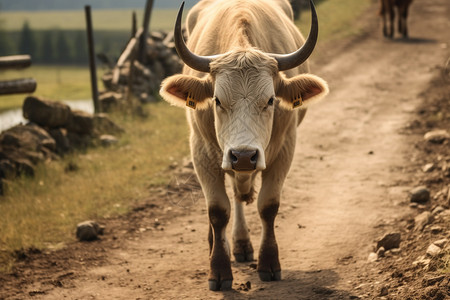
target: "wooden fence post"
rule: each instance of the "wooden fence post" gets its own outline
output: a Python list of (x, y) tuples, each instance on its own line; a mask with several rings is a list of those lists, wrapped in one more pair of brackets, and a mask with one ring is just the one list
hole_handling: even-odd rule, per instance
[(132, 16), (132, 32), (131, 36), (132, 38), (135, 37), (137, 30), (137, 22), (136, 11), (133, 11)]
[(85, 11), (87, 30), (88, 47), (89, 53), (89, 60), (91, 80), (91, 87), (94, 106), (94, 112), (99, 114), (100, 110), (99, 99), (97, 81), (95, 53), (94, 49), (93, 30), (92, 26), (91, 7), (88, 5), (85, 6)]
[(153, 0), (147, 0), (145, 10), (143, 25), (143, 32), (139, 40), (138, 56), (137, 58), (139, 62), (144, 64), (145, 62), (146, 50), (147, 38), (149, 30), (150, 19), (153, 6)]

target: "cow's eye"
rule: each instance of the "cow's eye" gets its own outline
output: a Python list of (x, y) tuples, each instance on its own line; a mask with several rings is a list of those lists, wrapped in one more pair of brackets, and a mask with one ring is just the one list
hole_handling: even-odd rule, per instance
[(214, 99), (217, 106), (220, 106), (221, 104), (220, 100), (216, 97)]
[(267, 104), (270, 106), (272, 106), (274, 101), (274, 99), (275, 98), (271, 97), (268, 102)]

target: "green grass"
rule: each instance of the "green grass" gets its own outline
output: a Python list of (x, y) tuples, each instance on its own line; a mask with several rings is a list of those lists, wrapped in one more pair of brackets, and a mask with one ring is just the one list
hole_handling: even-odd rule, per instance
[[(52, 66), (41, 66), (37, 65), (23, 70), (14, 70), (2, 71), (0, 74), (0, 80), (14, 79), (31, 77), (36, 79), (37, 83), (37, 88), (34, 94), (51, 100), (69, 100), (92, 99), (90, 84), (90, 75), (88, 67)], [(16, 95), (4, 95), (0, 96), (0, 112), (10, 109), (20, 107), (27, 95), (21, 94)], [(100, 80), (103, 71), (99, 70), (97, 76), (99, 80), (98, 84), (99, 88), (103, 87)]]
[[(25, 21), (28, 21), (32, 30), (39, 30), (52, 29), (57, 28), (63, 30), (77, 30), (86, 28), (84, 10), (78, 11), (37, 11), (33, 12), (25, 11), (1, 11), (0, 18), (4, 30), (11, 31), (16, 31), (21, 29)], [(121, 31), (131, 31), (132, 10), (92, 10), (93, 26), (94, 30)], [(161, 10), (153, 10), (151, 18), (150, 28), (156, 30), (169, 30), (173, 29), (176, 16), (178, 10)], [(137, 10), (138, 25), (142, 25), (143, 15), (143, 10)]]
[[(333, 0), (329, 1), (322, 1), (316, 6), (319, 22), (319, 42), (324, 41), (330, 42), (331, 41), (341, 39), (348, 36), (360, 33), (361, 28), (355, 25), (355, 19), (371, 5), (371, 0)], [(305, 38), (310, 28), (310, 11), (303, 11), (300, 20), (300, 21), (295, 22), (304, 34)]]
[[(40, 165), (37, 169), (35, 178), (21, 178), (8, 182), (6, 195), (0, 198), (0, 210), (2, 214), (0, 221), (0, 269), (8, 269), (13, 261), (11, 254), (17, 249), (38, 248), (55, 248), (62, 243), (74, 240), (75, 225), (81, 221), (113, 216), (127, 212), (137, 200), (141, 200), (147, 196), (149, 185), (166, 183), (170, 180), (167, 170), (168, 164), (172, 161), (179, 161), (188, 154), (188, 132), (183, 110), (169, 107), (164, 101), (150, 106), (150, 117), (145, 120), (127, 115), (114, 114), (115, 121), (126, 129), (126, 133), (122, 137), (119, 145), (113, 148), (101, 148), (89, 149), (87, 153), (68, 156), (62, 160)], [(78, 171), (68, 173), (63, 170), (71, 161), (79, 167)]]

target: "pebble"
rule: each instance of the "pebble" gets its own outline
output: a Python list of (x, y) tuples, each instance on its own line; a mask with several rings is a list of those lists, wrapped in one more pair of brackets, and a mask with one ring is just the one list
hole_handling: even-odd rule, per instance
[(429, 142), (434, 143), (439, 143), (437, 144), (443, 143), (446, 139), (450, 139), (450, 134), (445, 130), (434, 130), (429, 132), (428, 132), (424, 135), (424, 139)]
[(118, 143), (118, 139), (114, 136), (104, 134), (106, 135), (101, 135), (99, 139), (101, 143), (102, 146), (107, 147)]
[(98, 235), (102, 234), (103, 232), (103, 228), (98, 225), (99, 224), (94, 221), (84, 221), (86, 222), (82, 222), (77, 225), (76, 236), (79, 240), (80, 241), (92, 241), (98, 239)]
[(389, 294), (389, 290), (388, 286), (383, 286), (380, 291), (380, 295), (378, 296), (387, 296)]
[(426, 256), (423, 255), (419, 257), (412, 263), (415, 266), (425, 266), (430, 265), (428, 264), (432, 261), (429, 259), (424, 257)]
[(414, 220), (414, 230), (417, 231), (422, 231), (426, 225), (427, 225), (432, 222), (433, 218), (432, 214), (430, 212), (426, 211), (416, 216)]
[(369, 254), (368, 258), (368, 262), (376, 262), (378, 260), (378, 256), (377, 253), (372, 252), (372, 253)]
[(426, 173), (430, 172), (434, 169), (435, 165), (433, 163), (429, 163), (427, 164), (422, 167), (422, 171)]
[(429, 201), (430, 199), (430, 191), (424, 186), (420, 186), (415, 188), (409, 192), (410, 196), (410, 202), (421, 203), (425, 203)]
[(399, 255), (401, 253), (401, 249), (399, 248), (394, 248), (389, 251), (394, 255)]
[(378, 257), (384, 257), (385, 255), (385, 249), (384, 247), (380, 247), (377, 251), (376, 253)]
[(434, 242), (433, 243), (433, 244), (441, 248), (444, 248), (447, 244), (449, 240), (445, 238), (443, 239), (438, 240)]
[(444, 211), (445, 210), (442, 206), (438, 206), (432, 210), (432, 215), (434, 216)]
[(442, 249), (434, 244), (430, 244), (426, 251), (426, 254), (431, 257), (435, 257), (439, 256), (442, 251)]
[(443, 228), (441, 226), (435, 225), (430, 228), (431, 233), (436, 234), (437, 234), (443, 231)]
[(427, 277), (422, 280), (423, 285), (428, 286), (434, 285), (439, 282), (446, 278), (446, 275), (439, 275), (441, 276)]
[(401, 240), (401, 234), (396, 232), (394, 233), (389, 233), (387, 234), (381, 239), (377, 242), (377, 250), (381, 248), (382, 246), (384, 249), (385, 250), (389, 250), (393, 248), (399, 248)]

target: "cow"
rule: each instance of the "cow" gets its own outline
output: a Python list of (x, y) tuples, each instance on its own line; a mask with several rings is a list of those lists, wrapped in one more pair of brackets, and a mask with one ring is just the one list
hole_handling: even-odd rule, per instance
[(225, 176), (230, 177), (234, 198), (234, 215), (232, 233), (233, 254), (237, 262), (254, 261), (254, 252), (244, 214), (244, 203), (250, 204), (255, 199), (255, 177), (260, 173), (261, 185), (257, 198), (257, 207), (262, 225), (261, 241), (257, 269), (260, 279), (264, 281), (281, 281), (281, 270), (274, 228), (275, 218), (279, 209), (281, 190), (293, 159), (298, 126), (304, 117), (308, 106), (320, 99), (328, 93), (327, 83), (319, 77), (308, 73), (309, 69), (306, 61), (314, 49), (318, 34), (318, 23), (316, 11), (311, 0), (312, 25), (306, 42), (293, 22), (293, 14), (288, 0), (204, 0), (193, 6), (186, 19), (188, 38), (187, 45), (182, 35), (181, 22), (184, 2), (179, 10), (174, 31), (174, 36), (177, 52), (185, 64), (182, 74), (173, 75), (161, 83), (160, 96), (173, 105), (186, 108), (190, 134), (190, 147), (193, 164), (206, 201), (209, 224), (210, 271), (208, 277), (209, 289), (215, 291), (232, 289), (231, 251), (226, 235), (226, 228), (230, 218), (231, 206), (225, 185)]
[(398, 31), (404, 38), (408, 38), (408, 31), (407, 24), (408, 10), (412, 0), (380, 0), (380, 7), (379, 14), (382, 18), (383, 24), (383, 33), (385, 37), (393, 38), (394, 32), (394, 26), (395, 12), (395, 8), (397, 8)]

